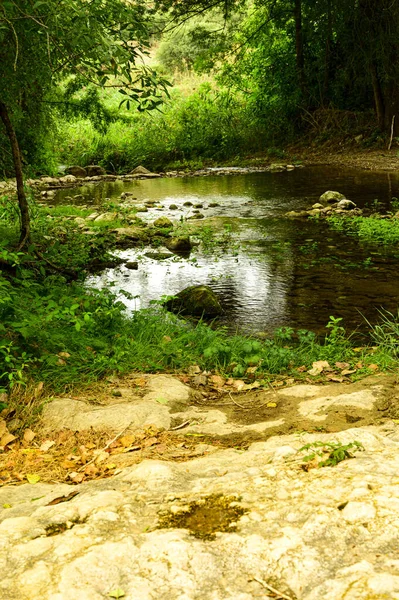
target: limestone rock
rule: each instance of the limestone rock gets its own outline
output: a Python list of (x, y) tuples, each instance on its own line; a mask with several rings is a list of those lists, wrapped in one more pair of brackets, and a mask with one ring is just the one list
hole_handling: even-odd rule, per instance
[(173, 254), (167, 252), (155, 251), (145, 252), (145, 256), (153, 260), (158, 260), (156, 261), (163, 260), (174, 257), (173, 256)]
[(87, 172), (85, 168), (82, 167), (77, 165), (76, 165), (71, 166), (66, 168), (66, 173), (74, 176), (77, 178), (82, 178), (87, 176)]
[(215, 293), (207, 286), (203, 285), (199, 285), (186, 288), (180, 292), (173, 298), (165, 303), (168, 310), (186, 315), (197, 316), (203, 316), (214, 317), (222, 314), (223, 310), (219, 300)]
[(131, 171), (130, 174), (136, 174), (145, 175), (151, 173), (149, 170), (144, 167), (140, 165), (141, 166), (138, 166)]
[(152, 401), (145, 401), (134, 403), (122, 403), (109, 406), (94, 406), (82, 401), (73, 400), (69, 398), (59, 398), (47, 404), (43, 412), (43, 418), (44, 426), (53, 429), (62, 429), (62, 427), (77, 431), (87, 430), (91, 428), (98, 430), (108, 429), (116, 431), (120, 431), (130, 423), (129, 430), (140, 429), (152, 425), (159, 429), (170, 427), (170, 420), (169, 411), (167, 407)]
[(319, 199), (319, 202), (324, 205), (327, 204), (332, 204), (340, 201), (341, 200), (346, 200), (345, 196), (339, 192), (335, 191), (327, 191), (321, 195)]
[(350, 200), (346, 199), (339, 201), (336, 208), (339, 210), (352, 210), (356, 208), (356, 204)]

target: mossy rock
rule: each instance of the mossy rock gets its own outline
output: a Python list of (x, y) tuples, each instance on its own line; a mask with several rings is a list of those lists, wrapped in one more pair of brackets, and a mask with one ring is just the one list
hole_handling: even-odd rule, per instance
[(173, 298), (166, 302), (166, 308), (172, 312), (176, 312), (184, 315), (195, 316), (215, 317), (222, 314), (223, 310), (219, 300), (215, 293), (207, 286), (203, 285), (199, 285), (186, 288), (180, 292)]
[(323, 204), (324, 205), (329, 204), (333, 204), (342, 200), (345, 200), (346, 198), (342, 193), (335, 191), (333, 191), (329, 190), (322, 194), (319, 199), (319, 202)]
[(173, 223), (171, 220), (166, 217), (160, 217), (154, 221), (153, 226), (159, 228), (171, 228), (173, 227)]
[(189, 253), (192, 248), (192, 244), (190, 240), (189, 236), (182, 236), (180, 237), (174, 237), (169, 239), (165, 244), (168, 249), (173, 252), (178, 254), (183, 253)]

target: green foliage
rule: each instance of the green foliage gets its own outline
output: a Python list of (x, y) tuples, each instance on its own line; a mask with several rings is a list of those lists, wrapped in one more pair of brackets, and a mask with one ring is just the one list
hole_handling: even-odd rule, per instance
[(344, 445), (339, 442), (324, 442), (319, 441), (307, 444), (298, 450), (300, 452), (307, 452), (311, 450), (310, 454), (308, 454), (302, 459), (305, 464), (316, 459), (316, 457), (322, 458), (328, 456), (323, 460), (318, 462), (318, 467), (336, 466), (338, 463), (350, 458), (354, 458), (353, 454), (358, 451), (363, 451), (364, 447), (360, 442), (356, 441)]
[(258, 124), (242, 98), (231, 96), (227, 91), (217, 90), (208, 83), (201, 85), (198, 91), (186, 98), (176, 93), (171, 103), (165, 105), (162, 113), (136, 114), (127, 122), (125, 118), (110, 124), (105, 135), (100, 135), (88, 121), (80, 121), (60, 124), (59, 151), (58, 161), (69, 164), (81, 164), (100, 163), (108, 169), (120, 172), (129, 171), (139, 164), (143, 164), (155, 170), (160, 170), (166, 167), (183, 166), (200, 158), (205, 159), (222, 160), (250, 150), (259, 150), (263, 144)]
[(357, 237), (362, 241), (372, 244), (385, 245), (395, 245), (399, 243), (399, 219), (382, 219), (377, 216), (364, 217), (360, 216), (354, 217), (342, 217), (335, 216), (327, 218), (327, 221), (330, 227), (335, 230), (349, 235)]

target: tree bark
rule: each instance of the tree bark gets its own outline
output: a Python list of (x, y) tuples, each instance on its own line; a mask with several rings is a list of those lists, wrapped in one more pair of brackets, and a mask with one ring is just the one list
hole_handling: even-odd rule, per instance
[(371, 62), (370, 69), (373, 89), (375, 106), (377, 117), (378, 125), (381, 131), (384, 131), (385, 125), (385, 109), (383, 96), (380, 81), (378, 75), (376, 66), (374, 62)]
[(295, 0), (294, 8), (295, 30), (296, 54), (296, 64), (299, 84), (302, 95), (304, 98), (306, 95), (306, 83), (305, 70), (304, 51), (303, 42), (302, 19), (302, 0)]
[(20, 233), (19, 248), (22, 248), (30, 239), (30, 219), (29, 208), (24, 188), (21, 154), (16, 134), (10, 118), (7, 107), (4, 103), (0, 101), (0, 117), (5, 127), (6, 133), (9, 139), (11, 147), (16, 178), (18, 203), (20, 212)]
[(325, 104), (328, 100), (329, 91), (330, 85), (331, 63), (331, 49), (333, 37), (333, 26), (332, 15), (331, 0), (327, 0), (327, 27), (325, 49), (325, 61), (324, 72), (323, 95), (323, 103)]

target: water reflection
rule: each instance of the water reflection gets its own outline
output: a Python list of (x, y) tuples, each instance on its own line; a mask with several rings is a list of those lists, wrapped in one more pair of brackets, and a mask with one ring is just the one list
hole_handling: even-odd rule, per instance
[[(145, 250), (126, 250), (119, 254), (128, 261), (139, 260), (139, 269), (133, 272), (123, 266), (90, 278), (89, 285), (127, 290), (136, 299), (125, 301), (132, 310), (147, 306), (150, 301), (165, 295), (173, 295), (188, 285), (203, 284), (211, 286), (220, 296), (226, 310), (222, 323), (228, 324), (231, 329), (268, 332), (282, 325), (321, 331), (331, 315), (343, 318), (348, 329), (365, 328), (364, 316), (375, 323), (380, 306), (396, 312), (399, 298), (398, 256), (381, 253), (331, 231), (322, 223), (286, 220), (281, 217), (285, 211), (306, 208), (328, 189), (338, 190), (361, 206), (378, 199), (388, 210), (392, 197), (399, 196), (399, 178), (397, 174), (380, 174), (335, 168), (314, 167), (279, 173), (259, 173), (247, 175), (196, 177), (134, 181), (127, 183), (106, 183), (74, 190), (65, 190), (57, 195), (55, 202), (71, 202), (66, 196), (83, 194), (75, 203), (96, 204), (108, 197), (117, 201), (123, 191), (130, 191), (141, 205), (148, 197), (158, 205), (139, 215), (150, 222), (162, 214), (177, 221), (192, 214), (193, 207), (185, 207), (183, 203), (204, 204), (200, 211), (207, 217), (233, 224), (242, 242), (240, 250), (205, 255), (194, 251), (188, 260), (175, 258), (157, 261), (144, 256)], [(178, 210), (169, 209), (171, 204), (177, 204)]]

